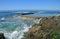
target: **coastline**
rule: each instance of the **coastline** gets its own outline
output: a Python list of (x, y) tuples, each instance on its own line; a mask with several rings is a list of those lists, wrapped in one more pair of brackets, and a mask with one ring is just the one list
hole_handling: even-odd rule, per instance
[[(59, 36), (60, 35), (59, 31), (60, 33), (60, 15), (51, 16), (45, 17), (35, 17), (22, 15), (17, 15), (19, 19), (21, 17), (23, 19), (27, 19), (33, 21), (31, 20), (35, 20), (37, 22), (36, 20), (38, 20), (38, 23), (34, 24), (30, 27), (29, 27), (28, 31), (24, 32), (23, 37), (20, 39), (54, 39), (55, 37), (54, 36), (56, 31), (58, 35), (57, 36)], [(4, 33), (3, 32), (3, 34), (4, 34)], [(16, 32), (16, 34), (17, 34), (17, 33)], [(20, 37), (19, 36), (19, 38), (20, 38)], [(59, 37), (57, 37), (57, 38), (58, 38)]]
[[(59, 29), (60, 25), (60, 15), (56, 15), (56, 16), (42, 17), (42, 18), (40, 22), (38, 23), (40, 24), (35, 24), (31, 26), (33, 27), (29, 28), (28, 32), (25, 32), (25, 34), (23, 38), (21, 39), (53, 39), (57, 38), (55, 39), (59, 38), (60, 39), (59, 34), (60, 36), (59, 30), (60, 32), (60, 27)], [(56, 33), (57, 31), (57, 35), (55, 35)], [(54, 35), (56, 36), (58, 37), (54, 37)]]
[(32, 19), (30, 20), (40, 19), (42, 17), (37, 17), (31, 16), (19, 15), (18, 16), (24, 19)]

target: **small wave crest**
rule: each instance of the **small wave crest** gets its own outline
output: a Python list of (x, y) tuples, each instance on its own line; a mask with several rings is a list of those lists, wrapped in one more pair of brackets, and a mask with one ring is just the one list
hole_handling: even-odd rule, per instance
[(5, 20), (5, 17), (2, 17), (0, 20)]

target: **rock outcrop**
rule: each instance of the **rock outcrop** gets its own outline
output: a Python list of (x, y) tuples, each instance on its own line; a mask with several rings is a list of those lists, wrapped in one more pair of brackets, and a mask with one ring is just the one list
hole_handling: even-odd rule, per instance
[(24, 38), (21, 39), (60, 39), (60, 16), (52, 16), (50, 17), (42, 17), (42, 19), (39, 24), (35, 24), (30, 28), (28, 32), (25, 32)]
[(40, 19), (42, 17), (35, 17), (29, 16), (21, 15), (17, 15), (20, 17), (24, 19), (30, 19), (31, 20)]
[(0, 33), (0, 39), (5, 39), (4, 34), (2, 33)]

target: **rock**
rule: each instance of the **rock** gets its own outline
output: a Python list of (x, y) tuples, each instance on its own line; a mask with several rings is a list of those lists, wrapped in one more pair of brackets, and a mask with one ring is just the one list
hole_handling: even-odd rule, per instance
[(0, 39), (5, 39), (4, 34), (2, 33), (0, 33)]
[(30, 28), (28, 32), (36, 32), (40, 30), (41, 30), (41, 26), (36, 26), (31, 28)]
[(35, 24), (31, 27), (27, 33), (28, 33), (27, 36), (26, 36), (22, 39), (53, 39), (57, 38), (58, 39), (59, 38), (60, 39), (60, 16), (52, 16), (50, 17), (42, 17), (42, 19), (39, 24)]
[(36, 20), (40, 19), (38, 18), (40, 17), (29, 16), (21, 15), (17, 15), (20, 17), (24, 19)]

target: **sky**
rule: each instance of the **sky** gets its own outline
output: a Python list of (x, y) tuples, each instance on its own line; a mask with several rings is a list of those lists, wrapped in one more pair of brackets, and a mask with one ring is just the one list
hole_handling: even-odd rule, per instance
[(0, 0), (0, 10), (60, 10), (60, 0)]

